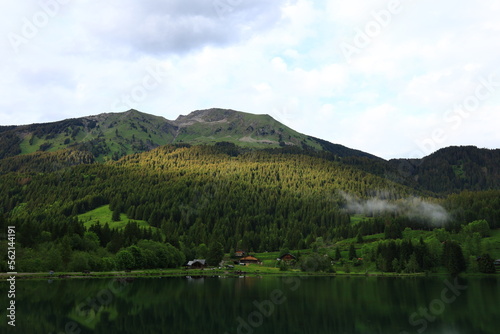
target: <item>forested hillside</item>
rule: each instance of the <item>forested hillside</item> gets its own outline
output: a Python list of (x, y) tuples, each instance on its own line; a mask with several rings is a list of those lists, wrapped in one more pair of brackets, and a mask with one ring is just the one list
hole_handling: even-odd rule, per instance
[(438, 193), (450, 193), (465, 190), (477, 190), (500, 189), (500, 170), (499, 166), (500, 158), (500, 149), (491, 150), (489, 149), (482, 149), (472, 146), (461, 146), (459, 147), (450, 147), (439, 150), (432, 154), (422, 159), (414, 159), (408, 160), (398, 159), (390, 161), (391, 166), (400, 168), (402, 174), (405, 174), (419, 185), (423, 189), (429, 190)]
[[(437, 259), (442, 251), (440, 242), (453, 241), (464, 247), (465, 254), (471, 257), (480, 255), (480, 239), (469, 225), (500, 229), (500, 150), (486, 150), (473, 147), (449, 147), (422, 159), (386, 161), (369, 154), (298, 133), (265, 115), (253, 115), (220, 108), (193, 112), (174, 121), (132, 110), (126, 113), (108, 114), (38, 125), (0, 127), (0, 229), (16, 226), (18, 271), (74, 270), (101, 270), (176, 267), (195, 257), (206, 257), (212, 265), (223, 255), (236, 249), (258, 252), (299, 249), (318, 249), (320, 245), (342, 245), (343, 240), (355, 239), (359, 247), (365, 238), (401, 239), (408, 229), (435, 233), (435, 238), (420, 242), (413, 262), (400, 241), (388, 244), (377, 240), (377, 250), (366, 248), (365, 256), (381, 270), (427, 270), (432, 268), (422, 260), (427, 241), (434, 245), (433, 258)], [(489, 240), (486, 248), (496, 250), (495, 241)], [(401, 262), (398, 267), (392, 263), (396, 257)], [(6, 269), (6, 261), (1, 261), (2, 269)], [(384, 253), (383, 264), (377, 259)]]
[[(328, 243), (354, 237), (384, 232), (398, 236), (405, 227), (430, 230), (435, 227), (423, 218), (412, 218), (393, 212), (382, 212), (373, 220), (352, 224), (345, 195), (368, 199), (379, 193), (393, 203), (420, 195), (419, 191), (366, 172), (342, 162), (291, 152), (286, 149), (242, 151), (229, 142), (212, 146), (164, 146), (145, 153), (129, 155), (115, 162), (95, 163), (77, 154), (73, 158), (70, 152), (44, 153), (7, 159), (0, 177), (0, 228), (5, 229), (7, 225), (15, 225), (18, 233), (20, 271), (35, 271), (53, 268), (76, 270), (91, 268), (95, 270), (130, 267), (130, 251), (151, 255), (150, 263), (142, 262), (135, 267), (155, 267), (162, 258), (162, 265), (179, 266), (187, 259), (210, 252), (228, 252), (232, 249), (245, 249), (257, 252), (308, 248), (319, 237)], [(467, 193), (455, 195), (441, 202), (451, 213), (452, 219), (447, 226), (451, 230), (476, 219), (488, 219), (492, 228), (499, 227), (498, 191), (482, 193), (478, 198)], [(80, 215), (109, 205), (110, 221), (126, 217), (125, 228), (110, 228), (109, 224), (94, 223), (86, 228)], [(16, 163), (15, 159), (28, 159), (33, 158), (32, 170), (29, 161)], [(145, 221), (149, 227), (139, 227), (138, 221)], [(429, 202), (440, 203), (437, 199), (427, 198)]]
[[(65, 220), (108, 203), (112, 209), (127, 213), (130, 219), (146, 220), (154, 227), (161, 228), (168, 240), (176, 243), (182, 235), (189, 236), (186, 243), (207, 242), (214, 236), (222, 237), (226, 248), (235, 247), (239, 240), (249, 239), (255, 249), (277, 249), (285, 239), (294, 247), (310, 233), (332, 236), (335, 229), (349, 221), (348, 216), (340, 212), (341, 198), (338, 194), (339, 190), (365, 197), (375, 189), (385, 189), (398, 197), (409, 196), (413, 190), (339, 163), (303, 155), (275, 152), (253, 151), (234, 156), (234, 152), (226, 146), (205, 146), (185, 147), (165, 146), (143, 154), (128, 156), (115, 163), (80, 165), (60, 170), (58, 162), (54, 173), (8, 173), (2, 177), (1, 203), (12, 220), (22, 223), (27, 220), (33, 220), (40, 224), (51, 224), (59, 219)], [(45, 160), (49, 169), (49, 153)], [(53, 215), (60, 218), (46, 219)]]
[(437, 151), (421, 159), (393, 159), (388, 161), (356, 156), (347, 156), (339, 159), (344, 163), (365, 171), (374, 174), (432, 195), (447, 195), (465, 190), (478, 191), (500, 189), (500, 149), (481, 149), (474, 146), (452, 146)]
[[(500, 159), (500, 150), (481, 149), (472, 146), (444, 148), (422, 159), (395, 159), (387, 161), (367, 153), (296, 132), (267, 115), (256, 115), (232, 110), (215, 109), (197, 110), (171, 121), (162, 117), (146, 114), (135, 110), (119, 113), (109, 113), (50, 123), (0, 127), (0, 173), (24, 170), (27, 163), (32, 167), (37, 164), (29, 163), (34, 159), (39, 159), (38, 171), (54, 170), (55, 164), (48, 168), (46, 162), (57, 160), (60, 167), (81, 163), (115, 161), (124, 156), (147, 151), (166, 144), (185, 145), (210, 145), (229, 143), (236, 145), (238, 153), (254, 150), (285, 148), (289, 152), (308, 155), (342, 162), (364, 171), (418, 190), (432, 196), (436, 194), (448, 194), (465, 190), (479, 190), (500, 189), (500, 172), (497, 167)], [(67, 151), (65, 158), (58, 157), (60, 151)], [(42, 152), (48, 152), (56, 154), (49, 158)], [(14, 159), (24, 155), (25, 159)]]

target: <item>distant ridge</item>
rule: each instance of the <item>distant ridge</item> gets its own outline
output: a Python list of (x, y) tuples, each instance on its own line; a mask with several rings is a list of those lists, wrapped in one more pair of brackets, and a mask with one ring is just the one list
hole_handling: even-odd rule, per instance
[(123, 112), (102, 114), (63, 120), (56, 122), (25, 125), (0, 127), (0, 159), (37, 152), (53, 152), (65, 149), (85, 150), (91, 152), (97, 161), (116, 160), (125, 155), (147, 151), (159, 146), (170, 144), (187, 144), (191, 145), (204, 144), (212, 145), (221, 142), (229, 142), (243, 148), (252, 149), (291, 147), (318, 152), (328, 152), (340, 157), (354, 156), (381, 159), (371, 154), (302, 134), (284, 125), (268, 115), (258, 115), (227, 109), (213, 108), (205, 110), (197, 110), (185, 115), (180, 115), (175, 121), (168, 120), (163, 117), (144, 113), (133, 109)]
[(477, 190), (500, 189), (500, 149), (486, 149), (473, 146), (453, 146), (445, 148), (439, 150), (422, 159), (394, 159), (388, 162), (395, 168), (403, 169), (402, 173), (413, 180), (423, 188), (435, 192), (444, 192), (448, 193), (466, 190)]
[(304, 154), (338, 162), (428, 194), (447, 194), (464, 190), (481, 190), (500, 189), (500, 149), (492, 150), (470, 146), (450, 147), (441, 149), (422, 159), (395, 159), (387, 161), (368, 153), (297, 132), (267, 115), (259, 115), (227, 109), (214, 108), (205, 110), (197, 110), (172, 120), (131, 109), (125, 112), (107, 113), (47, 123), (16, 126), (0, 126), (0, 174), (18, 171), (43, 173), (81, 164), (100, 163), (119, 159), (130, 154), (146, 152), (163, 145), (191, 146), (196, 145), (218, 145), (218, 151), (234, 156), (253, 150), (265, 150), (271, 153)]

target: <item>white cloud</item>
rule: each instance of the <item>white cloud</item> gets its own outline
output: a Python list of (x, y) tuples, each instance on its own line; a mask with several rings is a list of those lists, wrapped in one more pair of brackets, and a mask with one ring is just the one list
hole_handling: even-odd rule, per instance
[(76, 0), (60, 7), (57, 13), (15, 52), (8, 38), (13, 33), (22, 34), (23, 24), (43, 9), (35, 0), (3, 4), (0, 13), (0, 46), (3, 50), (0, 56), (0, 125), (50, 121), (115, 110), (124, 96), (138, 93), (151, 68), (162, 67), (161, 82), (143, 96), (132, 101), (135, 108), (172, 119), (196, 109), (215, 107), (231, 108), (248, 112), (271, 114), (298, 131), (385, 157), (409, 156), (418, 149), (416, 142), (429, 136), (434, 129), (446, 127), (447, 139), (434, 147), (468, 143), (489, 147), (497, 147), (500, 104), (498, 91), (480, 105), (474, 114), (461, 122), (459, 130), (447, 130), (450, 124), (443, 120), (448, 109), (474, 93), (479, 79), (499, 70), (497, 41), (500, 6), (493, 0), (472, 3), (465, 1), (401, 1), (402, 9), (348, 64), (338, 46), (344, 41), (351, 41), (357, 28), (364, 29), (374, 18), (372, 13), (387, 9), (390, 1), (351, 1), (263, 0), (219, 1), (226, 7), (216, 8), (213, 1), (123, 1), (113, 0), (97, 4)]

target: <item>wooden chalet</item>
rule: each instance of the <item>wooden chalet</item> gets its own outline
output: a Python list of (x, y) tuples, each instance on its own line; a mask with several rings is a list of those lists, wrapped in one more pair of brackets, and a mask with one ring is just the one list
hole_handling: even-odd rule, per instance
[(186, 265), (186, 269), (202, 269), (206, 267), (207, 266), (206, 261), (205, 259), (195, 259), (191, 261), (189, 261)]
[(293, 255), (289, 253), (286, 253), (278, 258), (278, 261), (283, 261), (288, 262), (295, 261), (297, 260), (296, 256)]
[(260, 260), (252, 256), (247, 256), (240, 259), (240, 263), (247, 264), (256, 264), (260, 263)]
[(238, 250), (240, 251), (236, 251), (234, 254), (234, 257), (238, 258), (242, 258), (242, 257), (246, 256), (246, 252), (244, 251)]

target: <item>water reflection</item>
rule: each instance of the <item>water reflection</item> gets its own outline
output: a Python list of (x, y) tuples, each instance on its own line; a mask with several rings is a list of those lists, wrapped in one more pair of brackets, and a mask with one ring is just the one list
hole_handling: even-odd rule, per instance
[[(498, 278), (468, 278), (455, 283), (464, 287), (457, 296), (448, 285), (455, 284), (451, 278), (446, 285), (444, 278), (324, 277), (299, 278), (295, 277), (273, 278), (216, 278), (188, 277), (184, 278), (152, 278), (136, 279), (132, 281), (104, 279), (85, 280), (17, 281), (16, 302), (17, 310), (16, 333), (143, 333), (264, 333), (419, 333), (498, 333), (498, 327), (495, 322), (499, 316), (500, 285)], [(2, 333), (8, 332), (6, 319), (2, 317), (0, 328)], [(8, 286), (2, 282), (0, 294), (6, 295)]]

